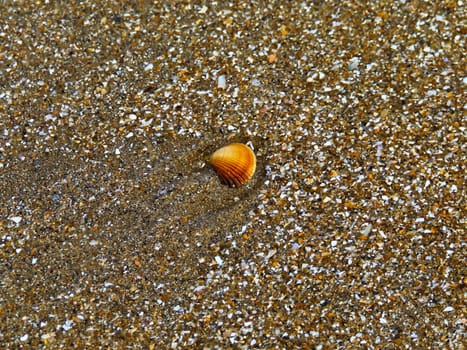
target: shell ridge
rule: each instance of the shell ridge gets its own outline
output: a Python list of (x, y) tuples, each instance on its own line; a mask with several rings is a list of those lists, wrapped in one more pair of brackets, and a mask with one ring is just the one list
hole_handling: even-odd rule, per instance
[(239, 143), (233, 143), (219, 149), (212, 154), (209, 160), (211, 165), (218, 175), (220, 179), (232, 186), (239, 187), (248, 181), (253, 175), (256, 169), (256, 158), (252, 150), (247, 145)]

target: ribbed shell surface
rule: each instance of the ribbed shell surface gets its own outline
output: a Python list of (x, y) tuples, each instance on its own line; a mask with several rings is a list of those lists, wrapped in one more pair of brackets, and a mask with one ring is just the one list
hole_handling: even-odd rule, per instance
[(212, 154), (209, 161), (211, 165), (221, 179), (224, 182), (233, 187), (239, 187), (248, 181), (254, 174), (256, 167), (256, 158), (254, 153), (247, 145), (240, 143), (233, 143), (219, 149)]

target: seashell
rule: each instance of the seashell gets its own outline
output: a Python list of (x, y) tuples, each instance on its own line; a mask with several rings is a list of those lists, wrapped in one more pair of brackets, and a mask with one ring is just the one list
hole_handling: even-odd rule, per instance
[(221, 181), (232, 187), (238, 187), (246, 183), (254, 174), (256, 167), (256, 158), (254, 152), (247, 145), (240, 143), (233, 143), (219, 149), (212, 154), (209, 159), (210, 164), (216, 172)]

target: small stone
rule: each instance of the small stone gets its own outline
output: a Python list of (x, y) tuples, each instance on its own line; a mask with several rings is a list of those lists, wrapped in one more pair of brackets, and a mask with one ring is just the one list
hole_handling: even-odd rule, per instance
[(225, 75), (220, 75), (218, 78), (218, 88), (223, 89), (227, 88), (226, 87), (226, 79)]
[(14, 217), (9, 217), (9, 220), (13, 221), (15, 224), (19, 224), (22, 220), (22, 217), (18, 216), (12, 216)]

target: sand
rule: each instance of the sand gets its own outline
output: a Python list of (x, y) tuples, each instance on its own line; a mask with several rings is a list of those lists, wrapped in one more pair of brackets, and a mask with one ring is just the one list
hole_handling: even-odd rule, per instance
[[(129, 349), (464, 349), (466, 316), (466, 115), (465, 4), (461, 1), (377, 1), (368, 2), (342, 1), (227, 1), (223, 2), (165, 1), (14, 2), (2, 1), (0, 11), (0, 347), (8, 349)], [(215, 149), (232, 142), (251, 142), (259, 162), (253, 179), (241, 188), (223, 186), (206, 161)]]

